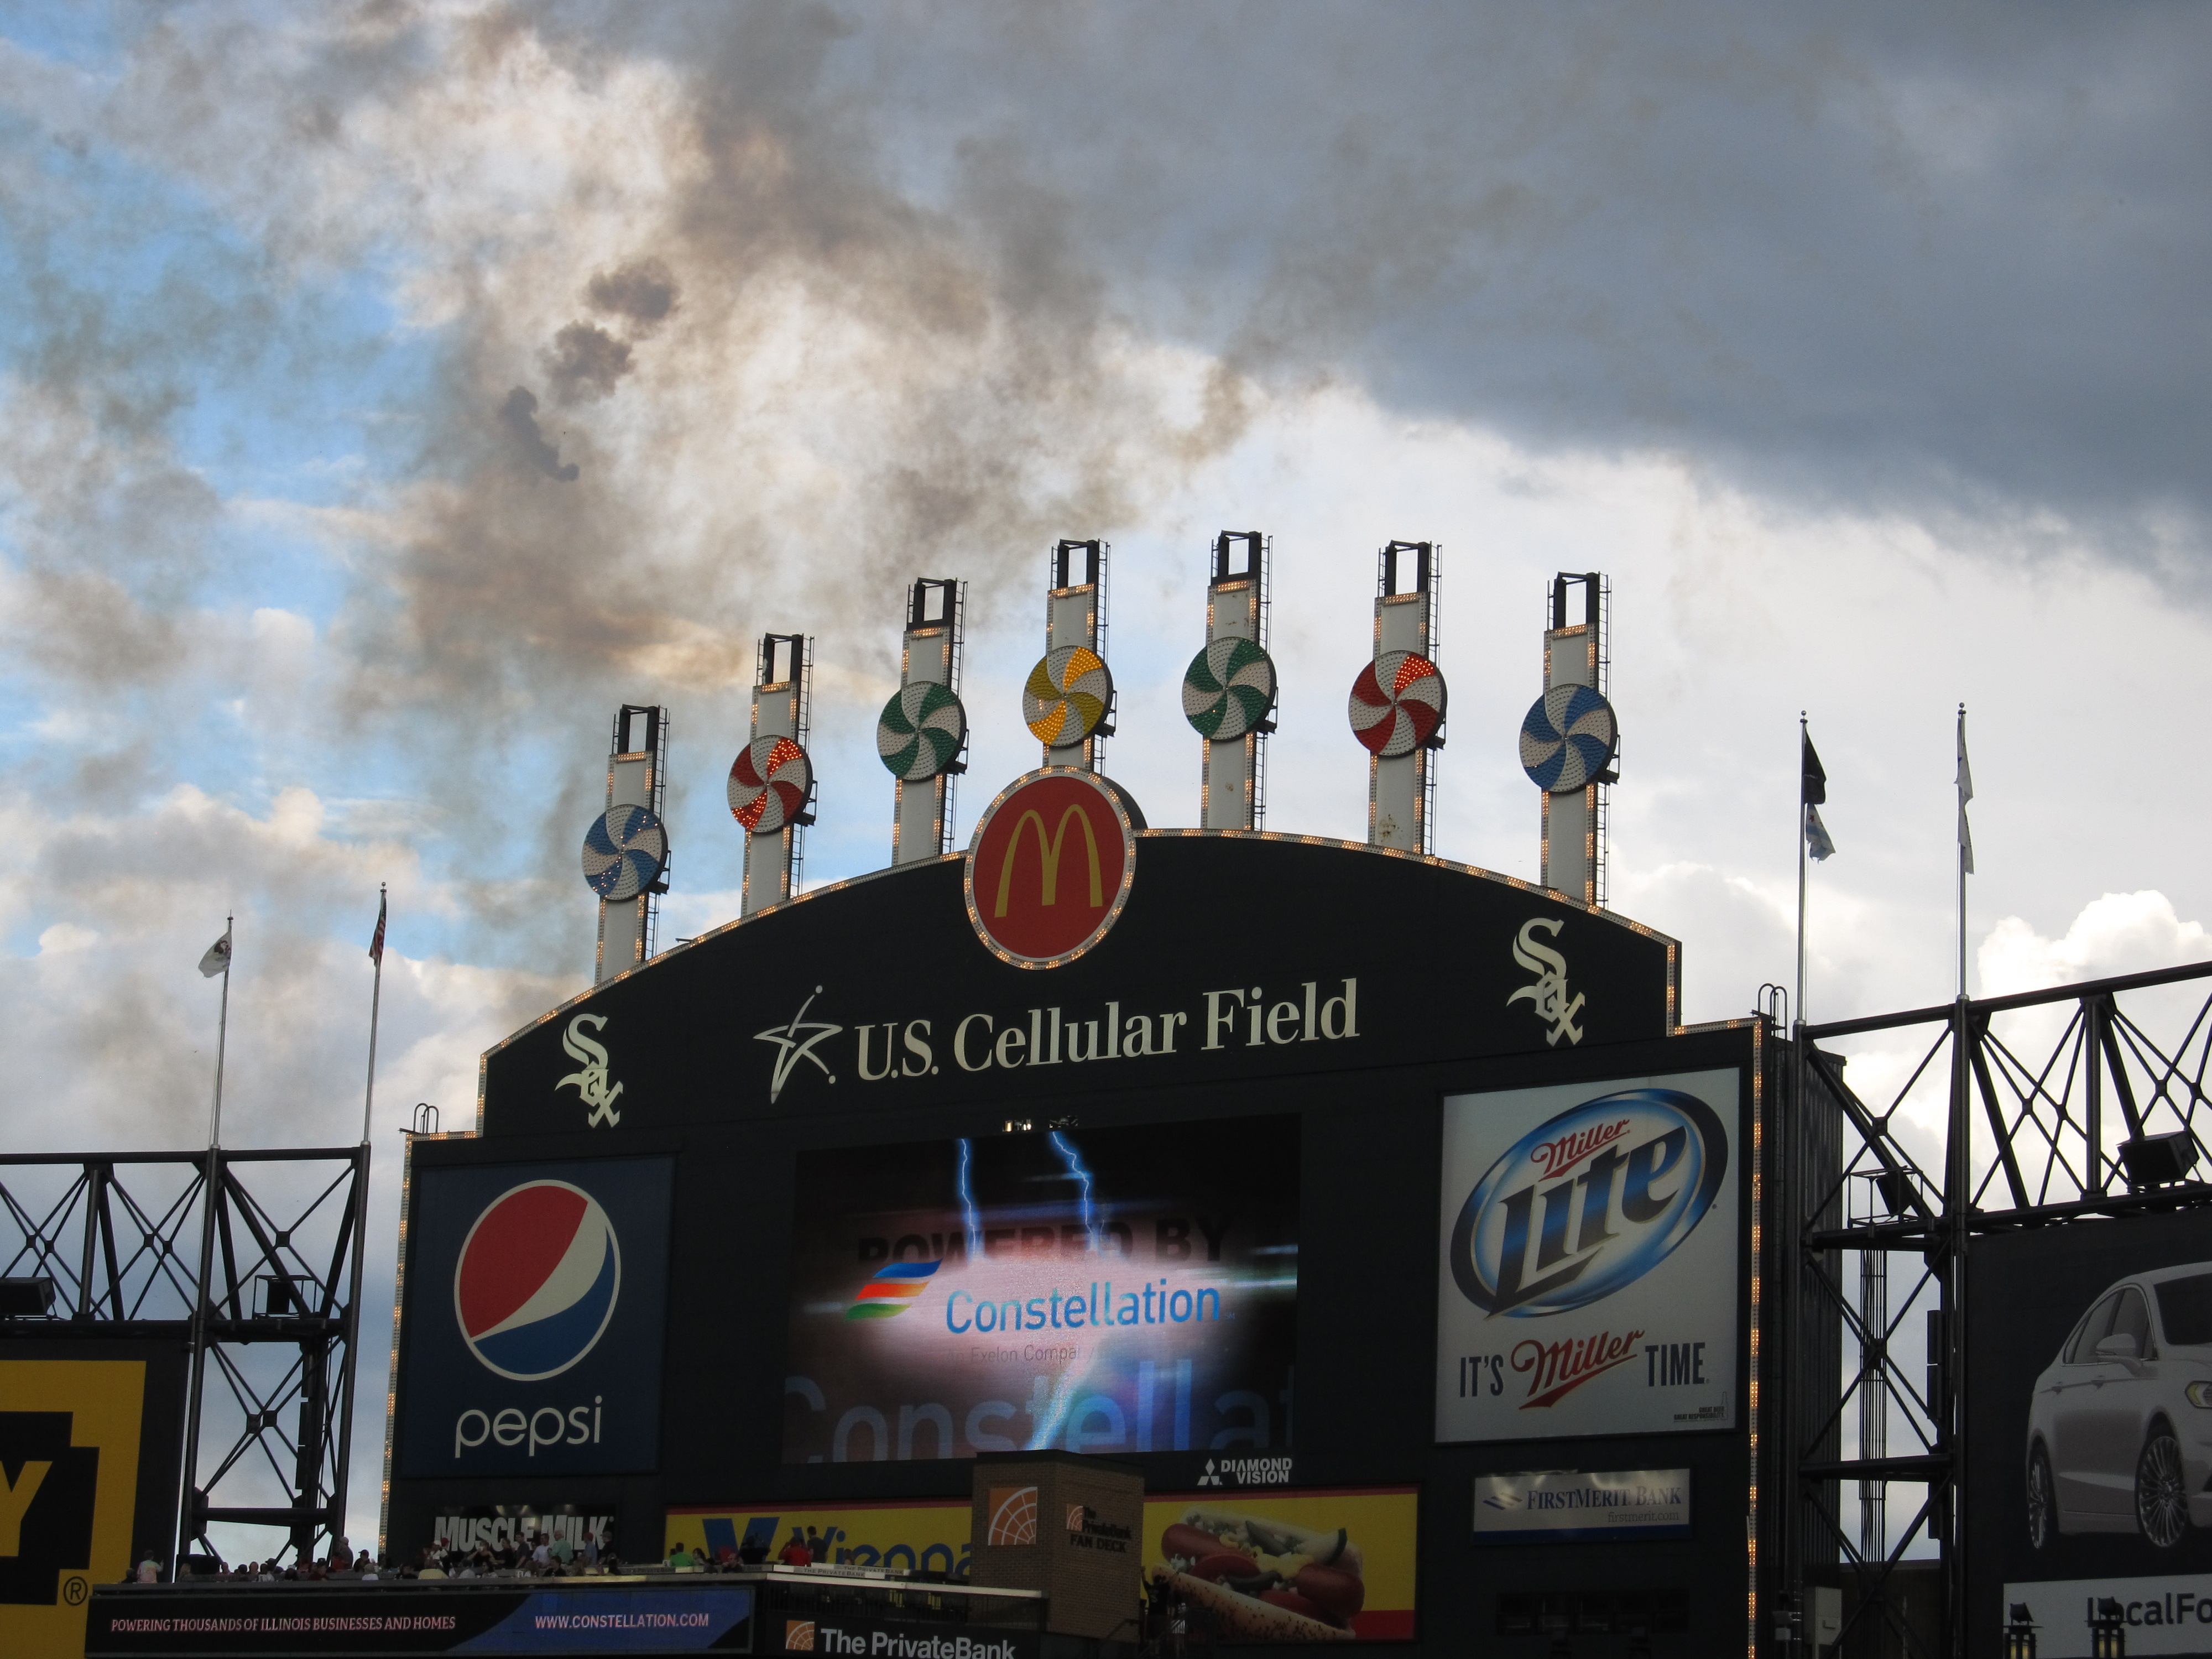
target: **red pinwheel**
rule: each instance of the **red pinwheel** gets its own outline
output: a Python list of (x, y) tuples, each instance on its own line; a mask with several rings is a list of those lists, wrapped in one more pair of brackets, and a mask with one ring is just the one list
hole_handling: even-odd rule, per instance
[(1349, 695), (1348, 713), (1352, 732), (1362, 744), (1381, 759), (1401, 757), (1431, 742), (1444, 718), (1446, 697), (1445, 682), (1435, 663), (1411, 651), (1383, 653), (1361, 670)]
[(733, 816), (749, 833), (765, 835), (777, 832), (802, 820), (811, 789), (811, 762), (801, 746), (788, 737), (773, 736), (757, 738), (738, 754), (728, 776), (727, 799)]

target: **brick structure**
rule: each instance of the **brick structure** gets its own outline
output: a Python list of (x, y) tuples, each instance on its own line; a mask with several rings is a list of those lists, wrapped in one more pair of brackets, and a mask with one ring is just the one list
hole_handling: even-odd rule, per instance
[(1136, 1641), (1140, 1600), (1144, 1479), (1138, 1467), (1103, 1458), (1049, 1450), (984, 1454), (976, 1458), (973, 1475), (973, 1583), (979, 1586), (1039, 1589), (1048, 1598), (1046, 1629), (1054, 1634), (1122, 1643)]

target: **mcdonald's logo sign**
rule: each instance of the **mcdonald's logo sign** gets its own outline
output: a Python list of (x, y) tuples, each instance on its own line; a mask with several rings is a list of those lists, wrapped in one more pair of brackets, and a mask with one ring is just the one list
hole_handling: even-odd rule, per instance
[(1137, 831), (1144, 823), (1133, 804), (1114, 783), (1076, 768), (1048, 768), (1016, 780), (986, 810), (974, 833), (966, 862), (964, 895), (969, 917), (986, 948), (1017, 966), (1050, 968), (1074, 959), (1102, 939), (1121, 911), (1133, 878)]

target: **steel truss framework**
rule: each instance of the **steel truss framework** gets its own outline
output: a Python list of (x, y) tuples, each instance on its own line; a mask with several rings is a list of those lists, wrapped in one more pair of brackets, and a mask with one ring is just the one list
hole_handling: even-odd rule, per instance
[[(1967, 1652), (1965, 1543), (1970, 1526), (2008, 1523), (2002, 1503), (1975, 1503), (1967, 1485), (1966, 1263), (1976, 1240), (2000, 1231), (2212, 1205), (2212, 1183), (2131, 1177), (2124, 1146), (2163, 1134), (2180, 1135), (2208, 1169), (2207, 1066), (2212, 1066), (2212, 963), (1798, 1029), (1785, 1246), (1794, 1258), (1783, 1265), (1792, 1380), (1784, 1392), (1782, 1583), (1842, 1583), (1847, 1594), (1839, 1654), (1928, 1656)], [(1917, 1060), (1902, 1085), (1867, 1102), (1845, 1080), (1845, 1057), (1822, 1043), (1891, 1031), (1907, 1032)], [(1841, 1516), (1847, 1482), (1881, 1502), (1887, 1482), (1925, 1487), (1925, 1498), (1883, 1551), (1869, 1554)], [(1933, 1545), (1944, 1595), (1943, 1635), (1935, 1647), (1905, 1619), (1899, 1565)], [(1893, 1275), (1885, 1319), (1870, 1327), (1847, 1286), (1844, 1254), (1878, 1252), (1915, 1270)], [(1844, 1457), (1842, 1427), (1871, 1390), (1894, 1455)], [(1892, 1352), (1917, 1313), (1928, 1339), (1925, 1370), (1918, 1380), (1901, 1371)], [(1939, 1143), (1933, 1158), (1917, 1158), (1900, 1137), (1907, 1101), (1920, 1106), (1920, 1138)], [(1929, 1134), (1931, 1096), (1943, 1103), (1940, 1125)]]
[[(369, 1148), (0, 1155), (0, 1274), (52, 1279), (56, 1288), (52, 1317), (0, 1321), (0, 1338), (11, 1341), (99, 1338), (168, 1340), (191, 1348), (187, 1401), (179, 1419), (184, 1498), (178, 1550), (214, 1550), (206, 1534), (211, 1523), (283, 1528), (288, 1548), (305, 1560), (344, 1524)], [(265, 1498), (281, 1490), (284, 1502), (224, 1502), (225, 1496)]]

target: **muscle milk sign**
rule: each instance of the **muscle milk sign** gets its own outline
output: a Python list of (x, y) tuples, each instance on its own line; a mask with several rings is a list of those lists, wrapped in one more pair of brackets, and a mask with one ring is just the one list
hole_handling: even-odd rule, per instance
[(1734, 1070), (1451, 1097), (1443, 1105), (1437, 1437), (1448, 1442), (1732, 1428), (1735, 1420), (1736, 1331), (1741, 1284), (1737, 1073)]

